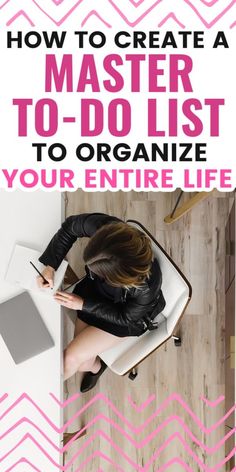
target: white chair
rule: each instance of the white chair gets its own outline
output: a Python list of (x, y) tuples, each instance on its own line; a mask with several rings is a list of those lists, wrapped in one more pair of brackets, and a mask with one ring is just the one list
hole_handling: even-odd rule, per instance
[(133, 220), (128, 220), (127, 223), (142, 231), (151, 239), (153, 252), (159, 262), (162, 273), (162, 291), (166, 301), (166, 305), (162, 313), (158, 314), (155, 319), (158, 323), (158, 328), (154, 330), (145, 332), (142, 336), (136, 337), (132, 337), (115, 347), (105, 351), (99, 356), (108, 366), (114, 373), (121, 376), (130, 373), (129, 377), (133, 381), (137, 374), (137, 366), (148, 356), (170, 338), (173, 337), (177, 346), (181, 344), (181, 340), (178, 336), (174, 336), (174, 332), (180, 320), (184, 313), (191, 298), (192, 290), (191, 286), (185, 277), (172, 260), (160, 245), (153, 237), (140, 223)]

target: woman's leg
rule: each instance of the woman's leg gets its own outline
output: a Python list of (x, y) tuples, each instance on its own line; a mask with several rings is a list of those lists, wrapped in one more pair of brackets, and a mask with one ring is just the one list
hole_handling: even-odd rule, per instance
[[(92, 358), (80, 366), (80, 371), (90, 371), (94, 373), (97, 373), (101, 366), (101, 364), (98, 358), (94, 357), (96, 358)], [(75, 324), (74, 337), (74, 338), (78, 336), (83, 330), (89, 326), (88, 324), (78, 318), (77, 319)]]
[(92, 326), (88, 326), (81, 331), (71, 342), (66, 349), (64, 353), (64, 378), (66, 380), (78, 371), (84, 372), (85, 371), (90, 371), (94, 373), (97, 373), (101, 365), (99, 359), (97, 359), (97, 355), (121, 342), (127, 338), (115, 336), (100, 329)]
[[(97, 373), (101, 366), (101, 364), (99, 358), (95, 357), (92, 358), (80, 365), (80, 370), (81, 372), (88, 371), (95, 373)], [(78, 336), (83, 330), (89, 326), (89, 325), (82, 320), (78, 318), (75, 325), (74, 338)]]
[(74, 334), (74, 338), (80, 334), (83, 330), (89, 326), (88, 324), (81, 320), (82, 319), (77, 318), (75, 324)]

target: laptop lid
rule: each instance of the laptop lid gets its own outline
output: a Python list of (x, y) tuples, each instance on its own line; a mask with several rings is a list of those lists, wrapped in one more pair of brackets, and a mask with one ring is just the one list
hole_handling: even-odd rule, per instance
[(54, 346), (54, 342), (37, 308), (28, 292), (25, 292), (1, 304), (0, 305), (0, 333), (15, 363), (18, 364)]

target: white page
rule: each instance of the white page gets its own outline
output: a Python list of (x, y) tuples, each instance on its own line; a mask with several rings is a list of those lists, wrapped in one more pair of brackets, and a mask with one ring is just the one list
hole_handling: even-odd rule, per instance
[(11, 257), (8, 268), (7, 272), (6, 277), (7, 282), (14, 284), (27, 290), (41, 292), (42, 294), (53, 295), (57, 291), (61, 284), (63, 280), (68, 263), (65, 261), (63, 261), (57, 270), (54, 275), (54, 285), (53, 289), (49, 288), (43, 288), (41, 289), (38, 287), (36, 279), (38, 275), (36, 271), (30, 263), (30, 261), (35, 265), (40, 272), (42, 272), (45, 266), (38, 261), (41, 254), (42, 253), (38, 251), (21, 245), (16, 244)]

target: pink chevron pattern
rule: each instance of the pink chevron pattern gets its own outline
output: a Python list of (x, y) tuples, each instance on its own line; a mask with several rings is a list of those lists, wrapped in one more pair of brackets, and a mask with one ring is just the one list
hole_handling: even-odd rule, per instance
[(168, 462), (161, 467), (156, 470), (155, 472), (163, 472), (170, 468), (171, 467), (175, 464), (177, 464), (181, 466), (183, 470), (187, 471), (188, 472), (193, 472), (193, 469), (187, 465), (184, 461), (179, 458), (174, 458)]
[(5, 471), (3, 472), (10, 472), (14, 470), (16, 470), (16, 468), (17, 468), (19, 464), (23, 463), (29, 465), (32, 470), (36, 472), (43, 472), (41, 471), (34, 465), (24, 457), (23, 457), (19, 460), (9, 468)]
[(80, 416), (86, 411), (100, 400), (110, 407), (111, 409), (123, 423), (132, 431), (138, 434), (144, 430), (146, 426), (156, 418), (175, 400), (189, 415), (202, 432), (207, 435), (216, 429), (225, 422), (236, 409), (236, 405), (233, 406), (225, 415), (209, 428), (205, 427), (197, 416), (183, 400), (181, 396), (176, 393), (174, 393), (164, 401), (160, 407), (148, 418), (147, 418), (143, 424), (138, 427), (134, 427), (127, 419), (104, 394), (100, 393), (96, 395), (90, 400), (67, 421), (62, 428), (58, 428), (35, 402), (32, 398), (27, 395), (27, 393), (23, 393), (0, 417), (0, 421), (3, 419), (24, 400), (25, 400), (32, 404), (50, 426), (58, 433), (62, 433)]
[(156, 399), (155, 395), (151, 395), (148, 399), (139, 406), (137, 406), (135, 402), (134, 402), (130, 396), (127, 397), (129, 403), (137, 412), (141, 412), (150, 404)]
[[(12, 402), (0, 416), (0, 420), (7, 422), (10, 412), (17, 414), (22, 402), (28, 402), (30, 408), (34, 407), (50, 429), (59, 435), (86, 413), (95, 409), (99, 412), (63, 447), (58, 447), (43, 430), (28, 417), (20, 418), (0, 435), (0, 440), (6, 440), (21, 427), (25, 427), (26, 431), (12, 448), (1, 453), (0, 461), (3, 465), (1, 472), (16, 472), (19, 465), (23, 464), (37, 472), (47, 472), (41, 470), (27, 458), (22, 456), (21, 448), (26, 444), (32, 443), (43, 457), (47, 459), (51, 471), (67, 471), (72, 465), (75, 472), (90, 470), (94, 459), (98, 458), (115, 471), (127, 472), (101, 451), (95, 451), (84, 459), (89, 447), (98, 438), (108, 444), (111, 450), (115, 450), (132, 470), (140, 472), (148, 472), (158, 459), (159, 465), (155, 472), (163, 472), (176, 465), (188, 472), (197, 470), (209, 472), (219, 472), (236, 452), (235, 447), (228, 456), (215, 465), (213, 469), (208, 467), (196, 453), (198, 447), (208, 455), (214, 455), (234, 433), (235, 429), (230, 431), (213, 446), (209, 447), (195, 435), (180, 416), (174, 415), (167, 417), (159, 424), (159, 418), (172, 403), (176, 402), (188, 416), (193, 425), (199, 427), (200, 437), (207, 436), (223, 425), (235, 410), (236, 406), (232, 407), (227, 413), (214, 424), (207, 428), (181, 397), (175, 393), (166, 399), (143, 423), (136, 426), (129, 421), (106, 396), (100, 393), (81, 406), (62, 428), (56, 426), (43, 409), (28, 394), (24, 393), (17, 400)], [(169, 0), (129, 0), (123, 1), (107, 0), (107, 9), (100, 7), (97, 1), (96, 10), (91, 10), (91, 2), (87, 0), (48, 0), (30, 0), (27, 7), (22, 0), (22, 8), (12, 11), (11, 6), (15, 0), (0, 0), (0, 17), (5, 14), (4, 24), (11, 26), (23, 19), (29, 26), (44, 26), (44, 19), (55, 27), (66, 25), (73, 17), (78, 25), (89, 28), (90, 20), (98, 20), (105, 28), (117, 27), (117, 23), (132, 28), (143, 25), (146, 21), (153, 20), (158, 27), (162, 27), (172, 20), (181, 28), (190, 27), (195, 22), (202, 28), (210, 29), (217, 25), (221, 27), (223, 19), (230, 28), (234, 28), (236, 24), (232, 15), (236, 0), (226, 0), (220, 7), (220, 0), (182, 0), (172, 3), (171, 8), (164, 12), (164, 7), (168, 6)], [(155, 449), (147, 463), (141, 465), (136, 462), (98, 426), (99, 422), (111, 428), (124, 439), (123, 443), (140, 451), (151, 443), (155, 439)], [(167, 451), (171, 443), (176, 441), (194, 463), (197, 468), (193, 469), (180, 457), (170, 458), (166, 464), (160, 464), (162, 451)], [(82, 437), (76, 452), (63, 467), (54, 461), (49, 451), (53, 449), (62, 454), (69, 451), (74, 441), (82, 435), (86, 429), (88, 435), (85, 441)], [(140, 405), (136, 405), (133, 399), (128, 397), (129, 406), (138, 413), (144, 413), (147, 408), (152, 408), (156, 397), (152, 395)], [(62, 403), (50, 392), (50, 398), (61, 410), (81, 399), (77, 393)], [(205, 405), (210, 408), (216, 408), (225, 400), (222, 396), (214, 401), (201, 397)], [(163, 444), (159, 444), (159, 434), (171, 424), (174, 432), (168, 436)], [(19, 452), (19, 460), (6, 469), (3, 462), (12, 455)], [(100, 402), (104, 402), (113, 415), (107, 416), (99, 413)], [(3, 409), (5, 402), (9, 397), (8, 393), (0, 396), (0, 404)], [(149, 425), (153, 425), (153, 431), (148, 434), (144, 431)], [(43, 441), (44, 447), (34, 436), (34, 431)], [(138, 440), (137, 436), (142, 433), (146, 434), (142, 440)], [(188, 21), (183, 15), (183, 11), (188, 12)], [(176, 431), (177, 427), (181, 427), (181, 433)], [(103, 472), (101, 468), (96, 472)], [(183, 7), (180, 14), (180, 6)], [(196, 447), (190, 446), (188, 442)]]
[(93, 11), (90, 11), (83, 21), (82, 20), (81, 27), (85, 26), (85, 25), (89, 19), (90, 17), (95, 16), (108, 28), (111, 28), (111, 25), (102, 18), (96, 10), (91, 10)]
[[(106, 396), (100, 393), (84, 405), (67, 423), (61, 430), (57, 428), (44, 412), (28, 394), (24, 393), (9, 406), (2, 415), (0, 419), (6, 419), (8, 414), (12, 411), (17, 412), (16, 408), (25, 400), (35, 407), (51, 427), (59, 433), (89, 408), (100, 400), (107, 404), (121, 421), (121, 426), (112, 419), (101, 414), (97, 415), (64, 446), (59, 449), (44, 432), (27, 417), (22, 418), (4, 432), (0, 438), (2, 440), (12, 433), (18, 427), (24, 423), (34, 429), (55, 449), (61, 454), (68, 450), (72, 443), (86, 430), (89, 436), (63, 467), (52, 458), (47, 448), (37, 441), (32, 432), (27, 431), (24, 435), (10, 450), (6, 451), (0, 459), (2, 463), (14, 453), (19, 452), (24, 444), (33, 444), (54, 468), (55, 472), (59, 470), (66, 471), (79, 460), (89, 447), (98, 438), (108, 443), (110, 448), (115, 450), (132, 469), (141, 472), (148, 472), (158, 459), (160, 465), (160, 457), (162, 452), (167, 450), (172, 442), (177, 440), (185, 452), (193, 461), (201, 471), (216, 472), (227, 463), (236, 451), (236, 447), (212, 469), (205, 464), (198, 455), (195, 448), (191, 447), (181, 433), (175, 432), (167, 437), (164, 443), (158, 446), (158, 434), (171, 423), (175, 422), (180, 425), (188, 438), (205, 452), (205, 456), (212, 455), (234, 434), (235, 430), (232, 430), (214, 446), (210, 448), (195, 437), (182, 418), (176, 415), (170, 416), (161, 423), (148, 435), (142, 440), (138, 441), (123, 428), (123, 424), (131, 430), (133, 435), (141, 433), (149, 423), (155, 421), (166, 409), (172, 402), (177, 401), (204, 433), (209, 434), (216, 429), (235, 408), (234, 407), (214, 425), (207, 429), (180, 396), (175, 393), (168, 397), (152, 415), (139, 427), (133, 427), (128, 421)], [(139, 465), (116, 443), (100, 428), (90, 432), (91, 425), (96, 426), (101, 420), (121, 434), (125, 439), (125, 444), (130, 443), (137, 450), (146, 447), (154, 438), (156, 447), (154, 452), (146, 464)], [(113, 469), (122, 472), (122, 468), (114, 464), (110, 458), (99, 451), (95, 451), (92, 455), (86, 458), (75, 471), (79, 472), (86, 469), (94, 458), (98, 457), (112, 465)], [(181, 458), (175, 457), (156, 470), (163, 471), (175, 464), (179, 464), (185, 471), (193, 471)], [(155, 395), (151, 395), (148, 399), (139, 406), (128, 396), (128, 403), (138, 412), (143, 411), (155, 401)], [(79, 395), (74, 395), (62, 403), (51, 392), (50, 397), (62, 409), (78, 400)], [(9, 472), (16, 468), (18, 464), (24, 462), (37, 472), (42, 472), (28, 458), (22, 457), (4, 472)], [(214, 401), (210, 401), (202, 396), (201, 400), (211, 408), (216, 408), (223, 400), (222, 396)], [(4, 401), (9, 395), (5, 394), (0, 398), (0, 402)]]
[(57, 399), (53, 393), (50, 393), (50, 395), (56, 402), (61, 408), (65, 408), (67, 406), (71, 403), (78, 399), (80, 396), (80, 394), (76, 393), (76, 394), (69, 398), (65, 401), (63, 402), (59, 402), (61, 401)]
[(12, 0), (8, 0), (4, 1), (4, 2), (0, 4), (0, 9), (1, 9), (11, 1)]
[(225, 14), (229, 12), (234, 5), (235, 5), (236, 1), (234, 0), (231, 1), (228, 6), (225, 7), (211, 22), (207, 22), (198, 10), (196, 6), (189, 0), (184, 0), (187, 5), (194, 11), (201, 21), (206, 28), (208, 29), (214, 26)]
[(209, 454), (212, 454), (218, 450), (235, 432), (236, 428), (231, 430), (212, 448), (208, 447), (194, 436), (183, 420), (179, 416), (175, 415), (170, 416), (164, 421), (150, 434), (141, 441), (139, 442), (137, 441), (120, 426), (114, 421), (102, 414), (98, 414), (77, 433), (73, 437), (64, 447), (58, 448), (42, 430), (33, 422), (28, 418), (23, 417), (0, 436), (0, 440), (2, 440), (18, 427), (25, 423), (30, 425), (41, 434), (44, 438), (53, 448), (62, 453), (66, 451), (69, 447), (78, 437), (82, 435), (84, 431), (88, 432), (91, 427), (101, 421), (110, 425), (116, 430), (120, 432), (136, 449), (140, 449), (144, 447), (169, 425), (175, 422), (183, 428), (183, 429), (194, 443), (196, 444)]
[[(113, 0), (106, 0), (107, 10), (105, 6), (98, 1), (96, 5), (96, 10), (91, 9), (91, 2), (88, 0), (71, 0), (70, 2), (63, 0), (50, 0), (46, 2), (43, 0), (31, 0), (30, 6), (31, 14), (22, 0), (22, 9), (12, 12), (11, 16), (5, 22), (6, 25), (11, 25), (20, 18), (24, 17), (31, 26), (43, 26), (44, 19), (59, 27), (64, 24), (73, 17), (83, 26), (87, 25), (88, 20), (92, 17), (96, 17), (100, 24), (108, 28), (113, 26), (117, 27), (117, 22), (122, 22), (125, 26), (134, 27), (141, 25), (148, 17), (152, 20), (156, 19), (156, 23), (160, 28), (170, 20), (175, 21), (177, 25), (181, 28), (187, 27), (191, 28), (196, 22), (200, 27), (211, 28), (225, 19), (229, 28), (232, 27), (232, 12), (235, 5), (235, 0), (226, 0), (224, 3), (219, 0), (179, 0), (179, 2), (172, 2), (173, 11), (162, 11), (169, 8), (169, 0), (124, 0), (120, 2)], [(0, 10), (4, 11), (14, 3), (14, 0), (5, 0), (0, 3)], [(34, 18), (32, 18), (32, 7), (34, 14)]]
[(55, 5), (59, 5), (65, 1), (66, 0), (52, 0)]
[(9, 20), (8, 21), (6, 24), (8, 26), (9, 26), (13, 23), (14, 23), (15, 20), (21, 16), (23, 16), (28, 22), (32, 27), (35, 26), (34, 24), (29, 17), (24, 11), (25, 10), (21, 10), (19, 11)]
[(169, 13), (158, 25), (158, 27), (162, 27), (169, 19), (175, 20), (174, 21), (180, 28), (184, 29), (185, 27), (185, 25), (178, 20), (176, 16), (173, 12)]
[(8, 399), (8, 394), (4, 394), (1, 398), (0, 396), (0, 403), (4, 401), (7, 397)]
[(225, 397), (224, 396), (220, 396), (214, 401), (213, 402), (208, 399), (203, 396), (201, 396), (201, 400), (208, 406), (213, 408), (215, 407), (225, 400)]

